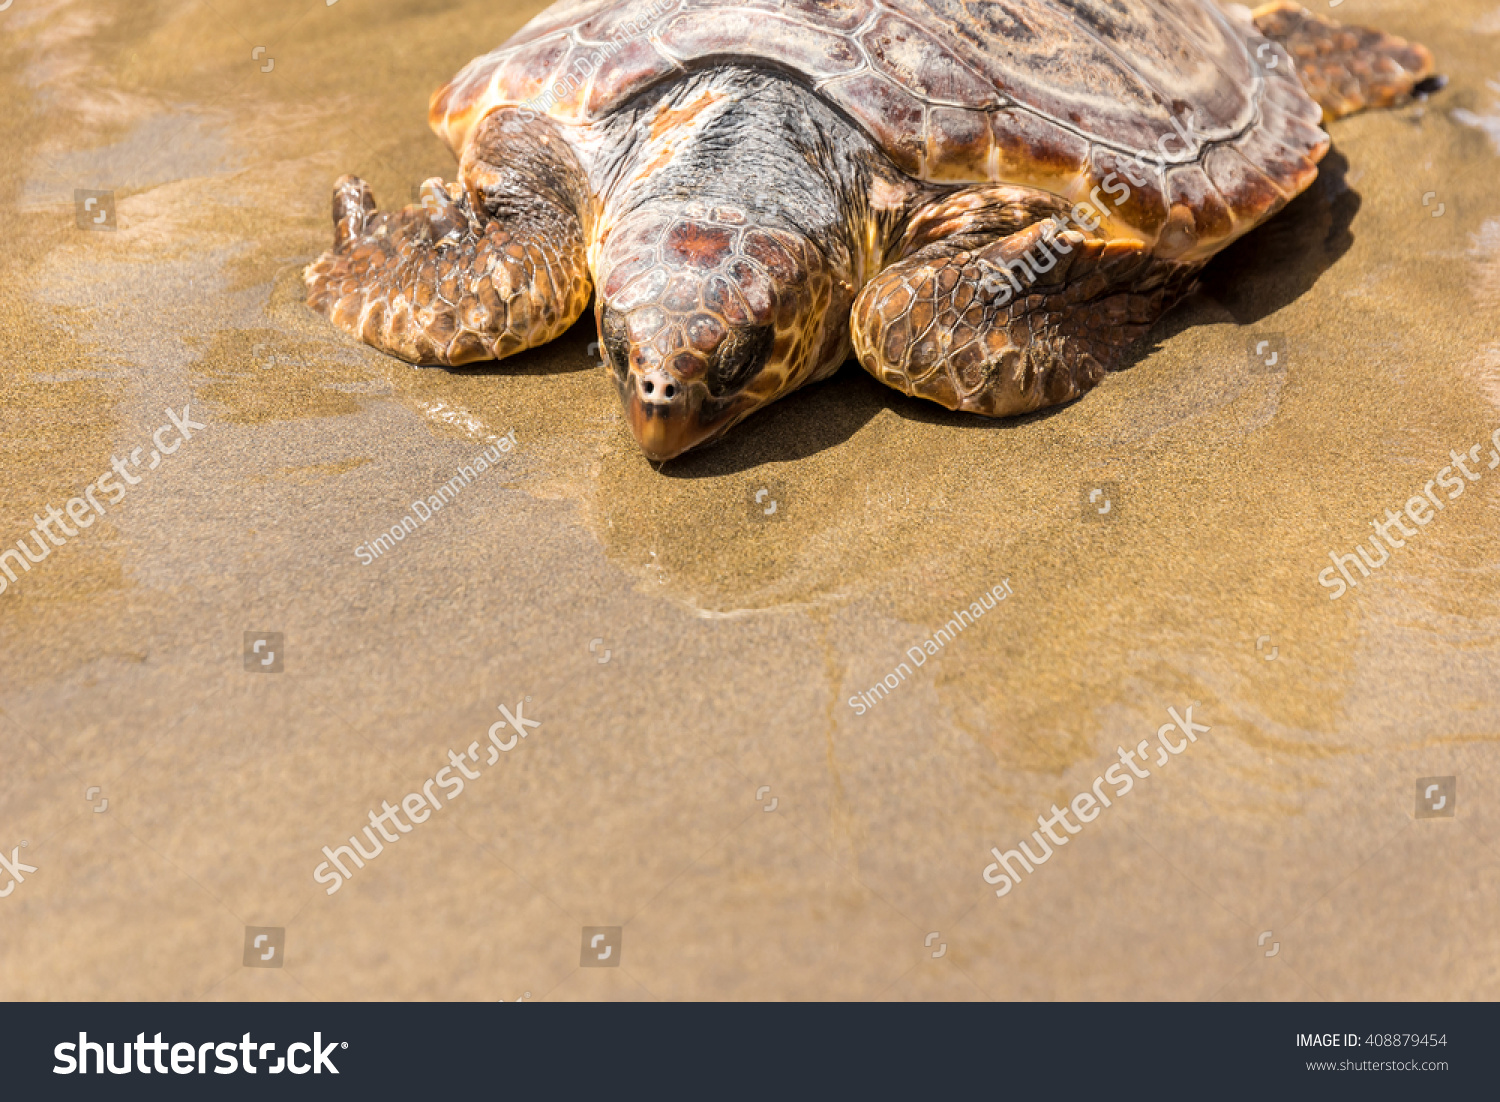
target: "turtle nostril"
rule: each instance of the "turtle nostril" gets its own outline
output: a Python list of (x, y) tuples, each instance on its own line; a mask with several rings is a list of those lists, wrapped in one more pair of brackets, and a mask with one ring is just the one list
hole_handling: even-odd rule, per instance
[(640, 373), (634, 378), (635, 393), (638, 400), (649, 405), (664, 415), (679, 408), (690, 401), (693, 389), (687, 382), (661, 367), (653, 367)]

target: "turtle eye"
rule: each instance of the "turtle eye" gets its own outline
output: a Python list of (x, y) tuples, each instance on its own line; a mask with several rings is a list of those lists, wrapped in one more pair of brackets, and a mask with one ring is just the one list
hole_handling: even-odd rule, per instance
[(711, 394), (720, 397), (745, 385), (761, 370), (770, 352), (774, 336), (773, 327), (768, 325), (745, 329), (731, 329), (718, 348), (706, 376), (705, 381)]

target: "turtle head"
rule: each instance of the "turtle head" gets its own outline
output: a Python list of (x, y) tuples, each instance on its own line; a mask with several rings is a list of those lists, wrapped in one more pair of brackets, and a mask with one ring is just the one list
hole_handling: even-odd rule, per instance
[(733, 205), (667, 201), (636, 210), (609, 233), (600, 255), (599, 336), (634, 435), (648, 458), (664, 461), (715, 438), (756, 409), (837, 368), (848, 355), (847, 310), (851, 292), (812, 241), (770, 213)]

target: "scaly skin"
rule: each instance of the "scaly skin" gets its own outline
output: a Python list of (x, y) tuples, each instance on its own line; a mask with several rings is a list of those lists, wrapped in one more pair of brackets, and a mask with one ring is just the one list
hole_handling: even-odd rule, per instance
[(1315, 14), (1288, 0), (1273, 0), (1252, 12), (1256, 27), (1269, 38), (1283, 45), (1296, 61), (1298, 76), (1305, 90), (1322, 108), (1327, 122), (1366, 108), (1390, 107), (1406, 99), (1419, 84), (1434, 74), (1434, 60), (1427, 48), (1367, 27), (1344, 25)]
[(1024, 413), (1070, 400), (1092, 389), (1161, 315), (1190, 290), (1198, 266), (1153, 259), (1136, 241), (1110, 241), (1077, 229), (1058, 230), (1050, 219), (972, 249), (951, 241), (941, 241), (886, 269), (865, 287), (855, 305), (852, 326), (856, 354), (867, 371), (889, 386), (953, 409), (997, 417)]
[(748, 413), (811, 380), (835, 370), (848, 356), (847, 329), (842, 323), (852, 296), (811, 243), (794, 233), (752, 224), (752, 214), (741, 207), (688, 202), (676, 210), (652, 208), (613, 230), (600, 265), (607, 272), (600, 301), (600, 329), (627, 418), (642, 449), (653, 459), (667, 459), (722, 433)]
[[(919, 190), (906, 184), (867, 138), (837, 118), (813, 94), (782, 77), (728, 70), (687, 79), (629, 115), (607, 122), (593, 138), (622, 154), (597, 164), (592, 184), (603, 201), (596, 266), (599, 332), (631, 427), (647, 456), (662, 460), (717, 437), (754, 410), (836, 370), (849, 356), (848, 312), (858, 284), (856, 246), (848, 231), (880, 222), (855, 211), (883, 169), (887, 188), (904, 203)], [(896, 220), (886, 217), (882, 233), (889, 233)]]
[(305, 270), (309, 305), (361, 340), (411, 363), (454, 365), (504, 357), (548, 342), (563, 334), (585, 310), (592, 288), (587, 269), (584, 229), (577, 212), (581, 173), (563, 142), (541, 142), (546, 126), (524, 126), (513, 112), (499, 112), (482, 126), (461, 167), (462, 186), (427, 181), (423, 204), (392, 213), (379, 213), (367, 185), (348, 175), (336, 184), (333, 203), (335, 246)]

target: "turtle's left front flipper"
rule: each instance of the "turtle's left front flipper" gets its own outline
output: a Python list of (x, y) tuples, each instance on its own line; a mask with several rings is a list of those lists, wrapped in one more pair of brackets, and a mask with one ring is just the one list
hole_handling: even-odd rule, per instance
[(359, 339), (411, 363), (455, 365), (503, 357), (553, 340), (567, 330), (585, 310), (591, 291), (581, 217), (581, 173), (564, 146), (497, 114), (486, 121), (464, 159), (461, 186), (445, 186), (435, 178), (423, 186), (423, 204), (388, 213), (379, 212), (367, 184), (349, 175), (338, 180), (333, 196), (334, 247), (303, 271), (310, 306)]
[(1290, 0), (1272, 0), (1251, 13), (1256, 27), (1266, 37), (1282, 45), (1295, 60), (1298, 75), (1305, 90), (1323, 109), (1325, 122), (1367, 108), (1399, 105), (1425, 82), (1434, 80), (1434, 59), (1426, 47), (1367, 27), (1342, 24), (1308, 11)]
[(1137, 241), (1108, 240), (1076, 229), (1063, 230), (1050, 218), (978, 248), (940, 240), (879, 273), (858, 295), (851, 320), (854, 349), (864, 369), (889, 386), (947, 407), (997, 417), (1024, 413), (1066, 402), (1094, 388), (1106, 372), (1120, 367), (1131, 345), (1191, 289), (1198, 267), (1156, 259)]

